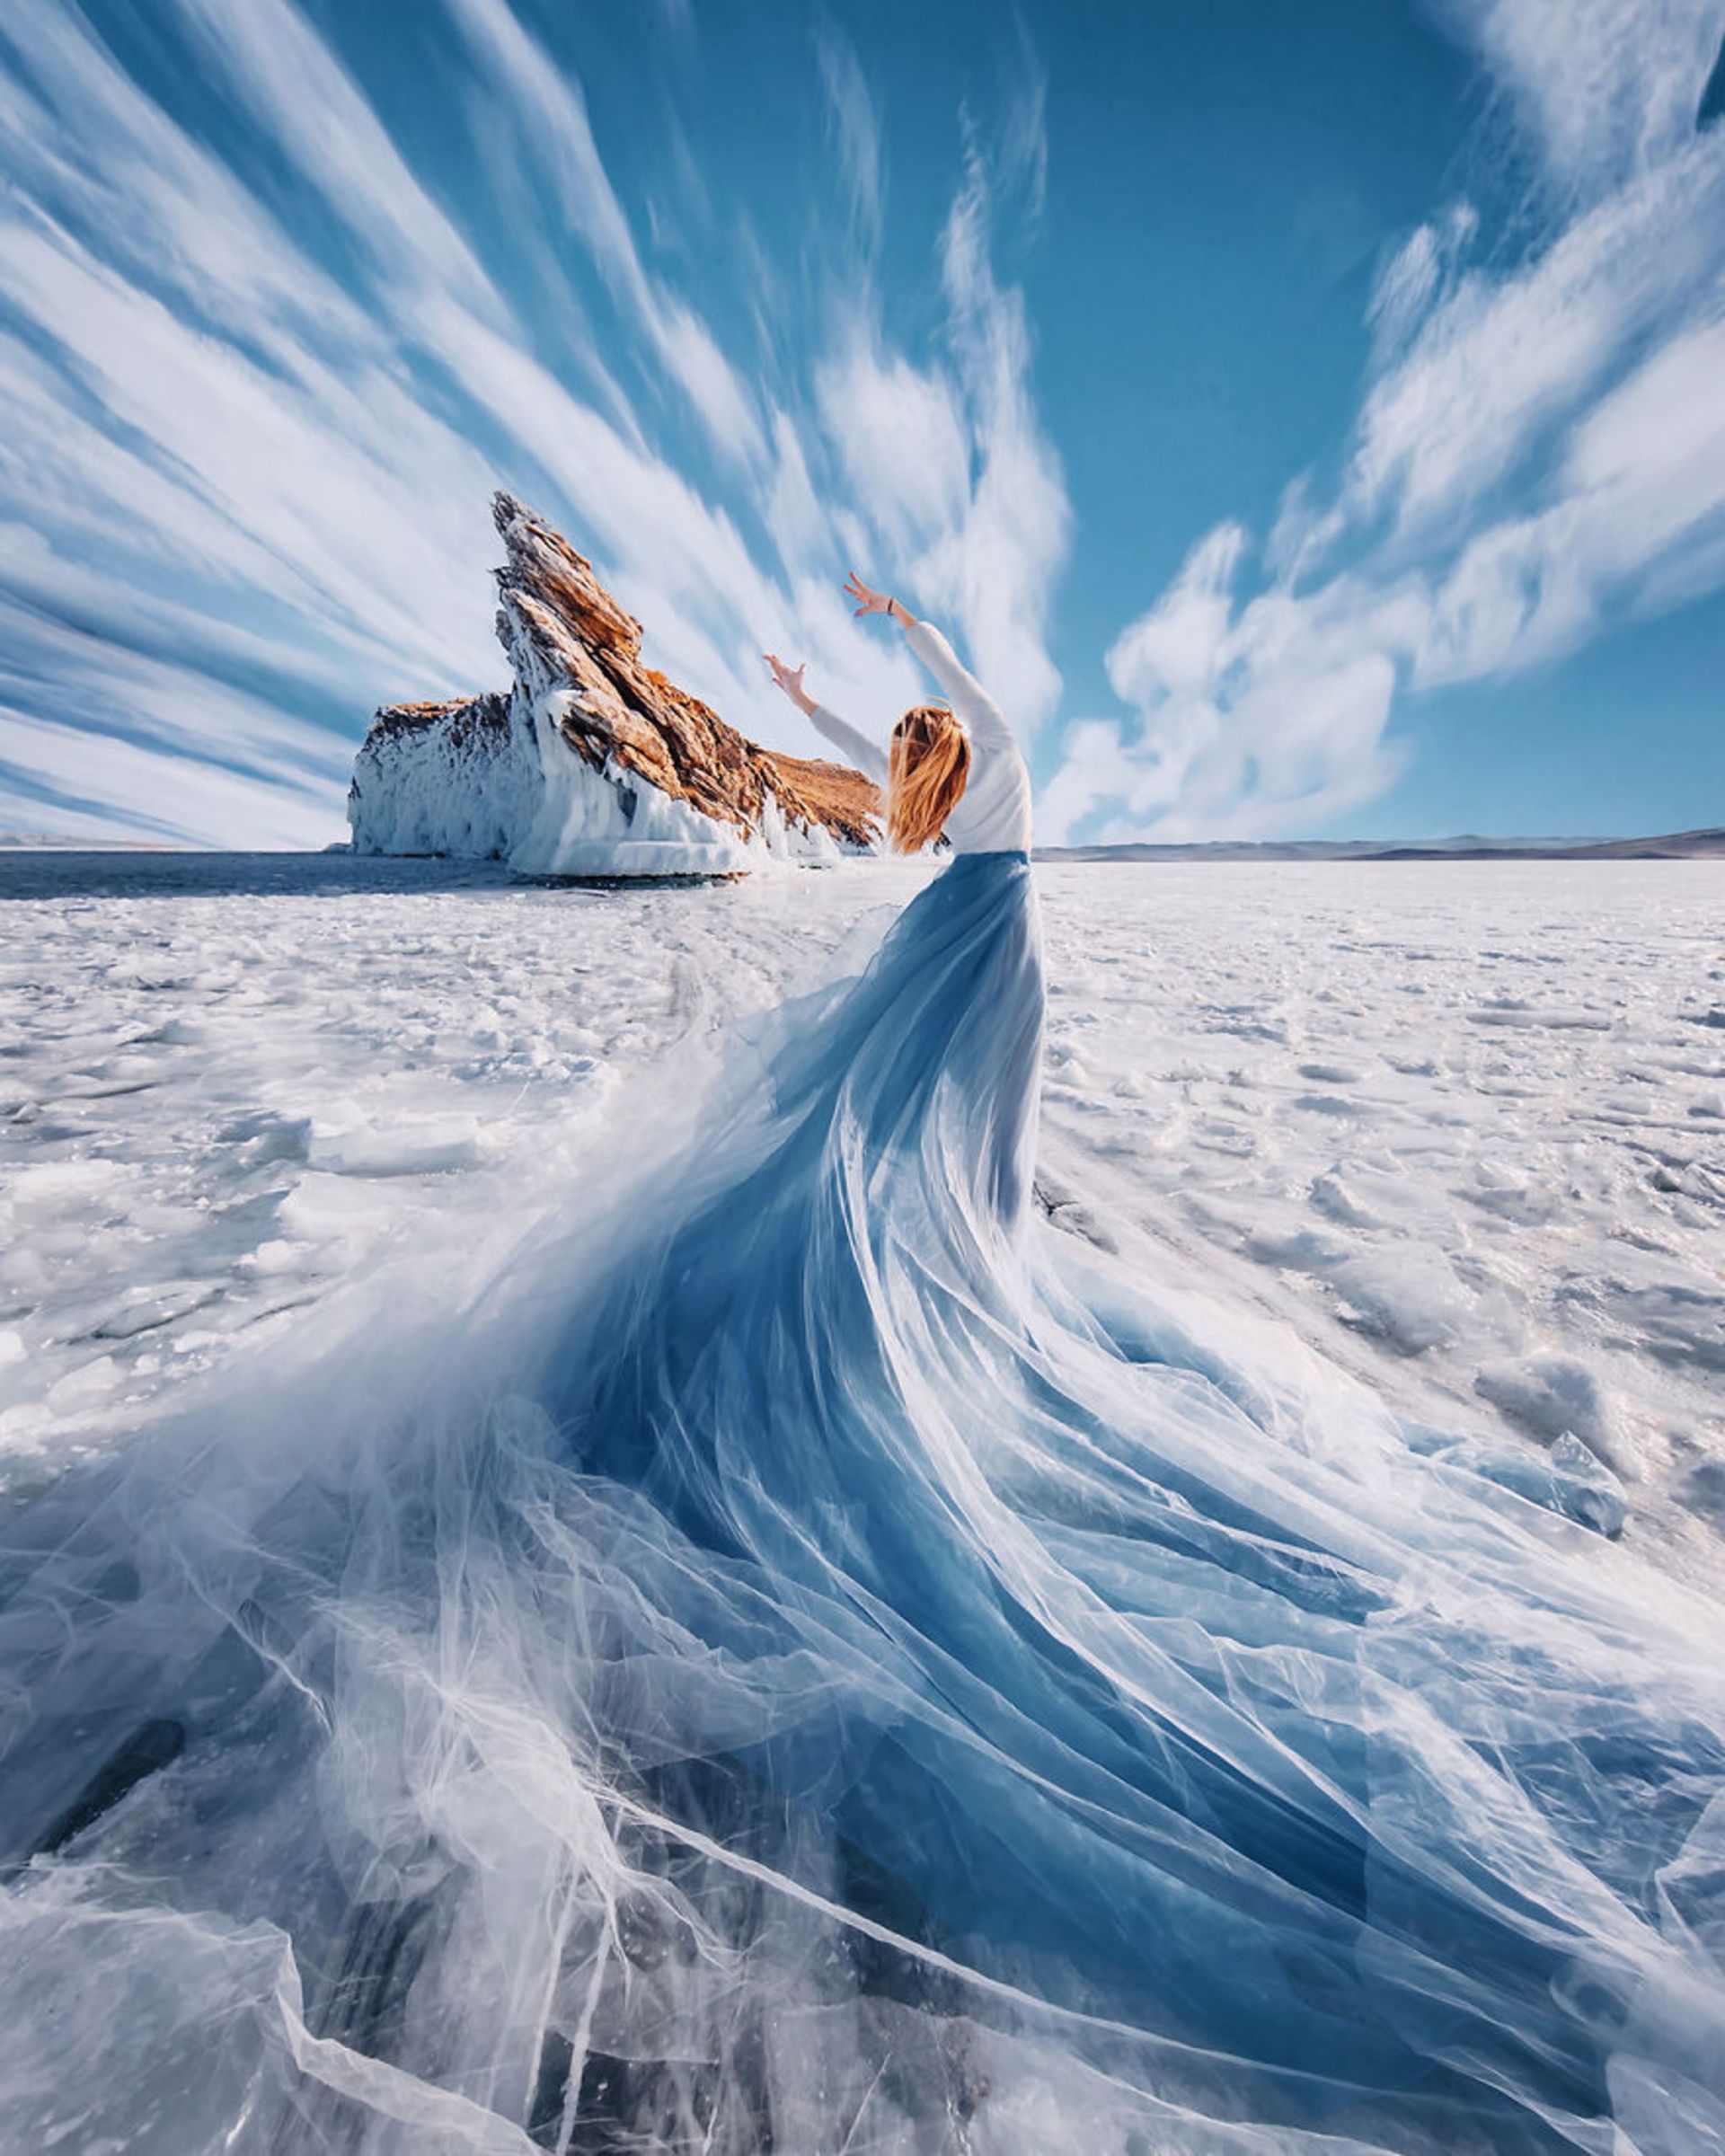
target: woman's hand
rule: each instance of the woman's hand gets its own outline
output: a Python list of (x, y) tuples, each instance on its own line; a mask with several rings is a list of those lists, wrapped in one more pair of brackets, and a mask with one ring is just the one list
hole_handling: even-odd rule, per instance
[(791, 667), (774, 654), (767, 653), (763, 655), (775, 685), (806, 715), (816, 708), (814, 700), (807, 694), (803, 685), (807, 662)]
[(867, 586), (855, 573), (852, 571), (844, 588), (847, 596), (855, 602), (854, 614), (856, 617), (874, 614), (890, 614), (893, 610), (895, 602), (888, 596)]

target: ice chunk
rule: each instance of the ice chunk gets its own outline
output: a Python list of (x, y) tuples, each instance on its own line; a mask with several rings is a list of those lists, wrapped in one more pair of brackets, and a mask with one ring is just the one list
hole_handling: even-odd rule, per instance
[(1346, 1320), (1358, 1329), (1376, 1336), (1404, 1355), (1413, 1356), (1455, 1339), (1465, 1325), (1469, 1303), (1450, 1265), (1438, 1252), (1414, 1248), (1385, 1246), (1354, 1259), (1332, 1277)]
[(1586, 1363), (1573, 1356), (1553, 1352), (1492, 1365), (1478, 1372), (1474, 1389), (1518, 1426), (1549, 1444), (1570, 1435), (1617, 1473), (1633, 1472), (1634, 1462), (1615, 1408), (1599, 1377)]
[(374, 1124), (342, 1128), (314, 1124), (307, 1157), (314, 1170), (349, 1176), (387, 1177), (458, 1171), (480, 1167), (488, 1155), (485, 1136), (475, 1118), (454, 1118), (439, 1123), (420, 1120), (401, 1125)]

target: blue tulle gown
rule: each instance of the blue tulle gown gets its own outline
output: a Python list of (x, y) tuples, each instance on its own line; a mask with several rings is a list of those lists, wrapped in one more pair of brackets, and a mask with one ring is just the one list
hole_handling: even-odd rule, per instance
[(1694, 2156), (1725, 2145), (1725, 1712), (1708, 1616), (1597, 1533), (1562, 1476), (1398, 1421), (1287, 1348), (1280, 1362), (1143, 1294), (1125, 1269), (1040, 1217), (1032, 1180), (1043, 985), (1032, 874), (1022, 853), (961, 855), (901, 914), (863, 972), (786, 1006), (739, 1039), (687, 1149), (590, 1220), (535, 1236), (477, 1300), (302, 1353), (16, 1510), (7, 1526), (0, 1815), (11, 1856), (0, 1955), (0, 2145), (22, 2151), (514, 2152), (1592, 2152), (1594, 2156)]

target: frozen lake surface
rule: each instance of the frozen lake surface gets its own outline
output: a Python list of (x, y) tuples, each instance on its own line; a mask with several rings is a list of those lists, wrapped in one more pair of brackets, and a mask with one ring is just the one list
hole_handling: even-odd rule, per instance
[[(1050, 973), (1042, 1188), (1057, 1221), (1261, 1319), (1267, 1313), (1411, 1414), (1443, 1427), (1590, 1451), (1623, 1483), (1631, 1536), (1694, 1581), (1725, 1568), (1725, 862), (1040, 865)], [(641, 1141), (632, 1109), (649, 1070), (702, 1077), (717, 1028), (861, 958), (927, 869), (880, 862), (699, 888), (537, 888), (461, 863), (173, 854), (0, 853), (0, 1472), (16, 1489), (90, 1446), (116, 1443), (150, 1404), (397, 1256), (455, 1272), (539, 1211), (579, 1207), (590, 1171)]]

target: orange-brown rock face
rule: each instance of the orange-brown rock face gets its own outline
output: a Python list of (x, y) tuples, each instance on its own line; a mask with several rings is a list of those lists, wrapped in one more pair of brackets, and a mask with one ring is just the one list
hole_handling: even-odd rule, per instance
[(799, 859), (877, 848), (883, 807), (877, 789), (862, 773), (836, 764), (776, 754), (750, 741), (694, 696), (641, 661), (641, 627), (605, 588), (584, 557), (509, 494), (497, 494), (492, 513), (508, 556), (500, 570), (497, 628), (515, 676), (511, 693), (382, 708), (357, 757), (349, 813), (358, 852), (431, 853), (506, 859), (531, 872), (632, 875), (731, 873), (765, 854)]
[(880, 787), (854, 768), (822, 759), (805, 759), (764, 749), (758, 751), (770, 772), (783, 800), (799, 800), (809, 808), (815, 820), (842, 837), (855, 830), (867, 832), (871, 839), (879, 839), (884, 809)]
[(825, 829), (841, 845), (863, 848), (879, 841), (879, 791), (858, 772), (765, 751), (641, 658), (641, 627), (601, 585), (586, 559), (510, 495), (498, 493), (492, 511), (509, 558), (497, 574), (500, 600), (497, 628), (521, 688), (535, 700), (548, 691), (572, 691), (560, 707), (558, 727), (574, 751), (595, 767), (613, 765), (748, 835), (758, 831), (770, 800), (789, 822)]

